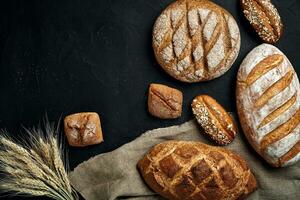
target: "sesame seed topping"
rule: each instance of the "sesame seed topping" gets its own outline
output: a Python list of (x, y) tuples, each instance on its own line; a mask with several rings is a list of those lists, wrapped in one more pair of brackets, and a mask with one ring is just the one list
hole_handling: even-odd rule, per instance
[(216, 125), (216, 122), (211, 118), (207, 107), (201, 102), (195, 99), (193, 101), (193, 107), (192, 109), (197, 121), (208, 135), (215, 141), (220, 144), (228, 144), (231, 142), (227, 135), (220, 130)]

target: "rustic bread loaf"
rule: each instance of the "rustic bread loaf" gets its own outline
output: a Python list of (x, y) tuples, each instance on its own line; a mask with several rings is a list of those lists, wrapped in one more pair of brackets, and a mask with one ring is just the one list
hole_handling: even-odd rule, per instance
[(81, 147), (97, 144), (103, 142), (102, 130), (101, 129), (100, 119), (98, 114), (93, 112), (85, 112), (83, 113), (78, 113), (66, 116), (64, 120), (64, 129), (68, 142), (70, 146)]
[(237, 107), (240, 121), (245, 134), (249, 141), (257, 152), (263, 157), (272, 165), (276, 167), (290, 165), (294, 163), (300, 159), (300, 101), (299, 96), (300, 92), (299, 81), (297, 75), (287, 57), (282, 52), (272, 45), (262, 44), (251, 51), (244, 60), (239, 69), (237, 80)]
[(216, 100), (211, 97), (207, 95), (200, 95), (193, 99), (192, 106), (192, 110), (198, 122), (202, 127), (207, 135), (215, 142), (220, 145), (227, 145), (232, 142), (235, 137), (236, 133), (236, 127), (231, 117), (225, 110)]
[(220, 76), (226, 72), (231, 67), (239, 53), (240, 45), (240, 36), (239, 29), (234, 18), (224, 9), (208, 0), (177, 0), (167, 7), (158, 18), (154, 26), (153, 35), (153, 46), (155, 55), (158, 62), (165, 71), (176, 79), (186, 82), (195, 82), (211, 80)]
[(262, 40), (268, 43), (276, 43), (280, 38), (282, 34), (283, 30), (283, 25), (279, 14), (277, 10), (271, 2), (270, 0), (241, 0), (241, 5), (243, 12), (245, 16), (253, 27)]
[(242, 199), (252, 192), (256, 189), (256, 180), (244, 160), (236, 154), (223, 148), (210, 146), (200, 142), (176, 141), (169, 141), (158, 144), (153, 149), (138, 162), (139, 171), (146, 182), (154, 191), (166, 198), (172, 200), (229, 200)]
[(163, 119), (172, 119), (180, 117), (182, 112), (182, 105), (183, 97), (182, 92), (174, 88), (169, 87), (161, 84), (151, 84), (149, 88), (148, 97), (148, 109), (150, 114), (156, 117)]

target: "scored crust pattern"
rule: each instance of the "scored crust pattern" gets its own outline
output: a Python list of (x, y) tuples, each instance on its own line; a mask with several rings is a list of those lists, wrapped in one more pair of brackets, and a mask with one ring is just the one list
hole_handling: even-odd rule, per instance
[(282, 52), (272, 45), (263, 44), (253, 50), (245, 59), (242, 64), (238, 74), (237, 91), (237, 104), (240, 118), (242, 122), (241, 124), (250, 142), (257, 152), (261, 154), (268, 162), (274, 166), (284, 166), (293, 164), (300, 159), (300, 100), (299, 96), (300, 90), (299, 80), (290, 62)]
[(151, 114), (156, 117), (163, 119), (171, 119), (180, 117), (182, 112), (182, 98), (183, 100), (182, 92), (178, 90), (164, 85), (158, 84), (151, 84), (149, 88), (148, 101), (148, 109), (150, 113)]
[(193, 99), (192, 108), (193, 113), (195, 116), (198, 122), (211, 139), (220, 145), (227, 145), (232, 142), (235, 137), (236, 133), (236, 127), (233, 122), (233, 121), (229, 115), (222, 106), (217, 103), (213, 98), (207, 95), (200, 95)]
[(248, 167), (245, 161), (237, 155), (227, 150), (216, 147), (209, 146), (199, 142), (173, 141), (168, 141), (155, 146), (138, 164), (138, 166), (145, 180), (151, 188), (166, 198), (177, 200), (185, 200), (228, 199), (241, 199), (256, 189), (256, 182), (255, 178)]
[(225, 73), (231, 66), (235, 60), (238, 54), (240, 46), (240, 36), (239, 29), (233, 17), (227, 11), (211, 2), (204, 0), (178, 0), (165, 9), (158, 18), (154, 26), (153, 35), (153, 46), (156, 57), (160, 65), (172, 76), (179, 80), (187, 82), (196, 82), (210, 80), (218, 77)]
[(243, 12), (245, 16), (258, 34), (264, 41), (269, 43), (273, 43), (277, 42), (280, 38), (282, 34), (283, 30), (283, 25), (281, 21), (281, 19), (277, 10), (271, 2), (270, 0), (241, 0), (241, 4)]

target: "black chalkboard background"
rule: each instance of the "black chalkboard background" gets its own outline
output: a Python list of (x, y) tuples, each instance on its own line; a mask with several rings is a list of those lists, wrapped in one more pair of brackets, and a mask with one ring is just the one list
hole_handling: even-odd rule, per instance
[[(22, 137), (22, 126), (31, 127), (42, 121), (47, 112), (50, 121), (58, 121), (59, 117), (72, 113), (86, 111), (94, 111), (100, 113), (105, 143), (85, 148), (69, 148), (70, 165), (72, 169), (82, 162), (97, 154), (110, 151), (134, 139), (146, 130), (183, 123), (193, 117), (190, 108), (191, 101), (195, 95), (206, 93), (214, 97), (229, 111), (235, 111), (235, 83), (237, 71), (242, 60), (249, 51), (261, 42), (241, 13), (238, 0), (214, 0), (220, 5), (229, 10), (236, 19), (240, 28), (242, 39), (241, 49), (238, 59), (229, 71), (221, 77), (215, 80), (203, 83), (188, 84), (177, 81), (166, 74), (157, 64), (154, 57), (151, 44), (151, 35), (153, 23), (162, 10), (172, 1), (168, 0), (68, 0), (62, 1), (44, 0), (18, 1), (9, 0), (1, 1), (0, 14), (0, 129), (6, 129), (11, 135)], [(151, 117), (147, 111), (147, 88), (152, 82), (165, 84), (180, 89), (184, 94), (183, 116), (175, 120), (161, 120)], [(292, 0), (287, 1), (279, 0), (273, 0), (281, 15), (285, 26), (283, 38), (275, 45), (285, 53), (293, 64), (296, 71), (300, 74), (300, 1)]]

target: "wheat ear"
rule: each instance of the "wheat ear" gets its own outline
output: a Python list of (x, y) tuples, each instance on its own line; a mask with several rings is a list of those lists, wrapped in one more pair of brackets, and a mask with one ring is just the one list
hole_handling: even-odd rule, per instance
[(44, 136), (41, 128), (29, 130), (25, 130), (30, 136), (30, 140), (21, 144), (23, 145), (18, 144), (5, 133), (0, 136), (0, 171), (4, 176), (0, 183), (1, 190), (19, 195), (32, 196), (45, 196), (59, 200), (74, 200), (78, 199), (77, 193), (75, 192), (70, 183), (63, 159), (63, 153), (61, 147), (58, 143), (57, 134), (52, 126), (45, 124), (46, 130)]

